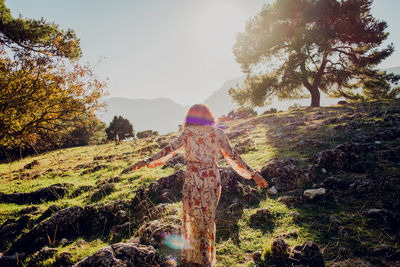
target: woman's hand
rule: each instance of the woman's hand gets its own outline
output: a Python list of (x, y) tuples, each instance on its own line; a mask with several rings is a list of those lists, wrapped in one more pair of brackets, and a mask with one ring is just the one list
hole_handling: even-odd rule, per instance
[(141, 160), (139, 161), (133, 165), (123, 170), (121, 174), (124, 174), (130, 172), (130, 171), (139, 169), (144, 166), (148, 164), (147, 163), (145, 160)]
[(146, 165), (147, 165), (147, 162), (145, 160), (141, 160), (139, 161), (132, 166), (131, 167), (132, 170), (136, 170), (141, 168)]
[(253, 177), (253, 178), (257, 185), (261, 188), (266, 188), (268, 187), (268, 183), (262, 176), (257, 173), (255, 173)]

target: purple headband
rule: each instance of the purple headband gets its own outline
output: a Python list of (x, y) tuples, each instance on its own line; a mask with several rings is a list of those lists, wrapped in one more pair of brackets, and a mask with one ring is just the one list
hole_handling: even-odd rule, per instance
[(214, 122), (211, 120), (201, 118), (191, 117), (187, 117), (186, 119), (186, 123), (196, 124), (201, 125), (214, 125)]

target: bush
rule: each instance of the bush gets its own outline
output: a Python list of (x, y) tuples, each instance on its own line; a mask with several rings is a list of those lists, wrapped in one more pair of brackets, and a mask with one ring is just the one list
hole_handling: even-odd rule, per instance
[(145, 138), (153, 136), (158, 136), (159, 133), (157, 131), (149, 130), (144, 130), (146, 131), (141, 131), (136, 133), (137, 138), (142, 139), (140, 138)]

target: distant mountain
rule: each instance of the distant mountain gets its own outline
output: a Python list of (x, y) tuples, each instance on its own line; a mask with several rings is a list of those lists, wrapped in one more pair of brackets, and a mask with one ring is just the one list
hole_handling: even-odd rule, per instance
[(203, 102), (208, 105), (215, 116), (217, 118), (228, 113), (230, 111), (237, 108), (237, 106), (232, 100), (228, 93), (228, 90), (233, 87), (234, 88), (238, 86), (242, 86), (246, 76), (242, 76), (237, 78), (231, 79), (227, 81), (223, 84), (221, 88), (216, 91), (209, 97)]
[(106, 99), (105, 102), (107, 105), (107, 111), (103, 112), (98, 112), (98, 117), (109, 125), (115, 115), (119, 116), (120, 115), (129, 120), (133, 125), (135, 132), (150, 129), (158, 131), (161, 135), (178, 130), (178, 125), (182, 123), (188, 108), (180, 105), (167, 98), (158, 98), (150, 100), (142, 99), (131, 99), (119, 97)]
[(400, 65), (399, 67), (395, 67), (386, 69), (384, 70), (388, 73), (393, 73), (399, 75), (400, 75)]
[[(133, 124), (135, 132), (150, 129), (158, 131), (161, 135), (178, 130), (178, 125), (183, 123), (184, 118), (189, 107), (180, 105), (167, 98), (159, 98), (150, 100), (142, 99), (130, 99), (119, 97), (106, 99), (107, 111), (98, 113), (100, 119), (109, 124), (115, 115), (120, 115), (128, 119)], [(238, 107), (232, 100), (227, 91), (233, 87), (242, 86), (246, 76), (241, 76), (227, 81), (209, 97), (203, 102), (209, 106), (216, 118), (226, 114), (230, 111)], [(279, 101), (274, 99), (270, 105), (264, 108), (255, 108), (259, 113), (266, 109), (273, 107), (279, 110), (286, 110), (290, 105), (297, 104), (303, 106), (309, 106), (310, 99)], [(321, 106), (327, 106), (335, 104), (339, 101), (344, 99), (332, 99), (322, 94), (321, 97)], [(400, 67), (384, 69), (385, 71), (400, 74)]]

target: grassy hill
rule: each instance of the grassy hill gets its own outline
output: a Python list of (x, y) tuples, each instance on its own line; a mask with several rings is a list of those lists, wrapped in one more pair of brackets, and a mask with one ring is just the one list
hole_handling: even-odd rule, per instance
[[(230, 170), (224, 160), (219, 161), (223, 190), (217, 213), (217, 266), (291, 266), (297, 263), (312, 266), (318, 266), (312, 261), (322, 255), (326, 266), (397, 266), (400, 262), (399, 210), (400, 204), (400, 102), (381, 102), (326, 107), (309, 110), (305, 108), (229, 122), (227, 132), (232, 142), (248, 164), (258, 171), (277, 189), (277, 193), (256, 188), (255, 183), (240, 178)], [(169, 248), (164, 241), (167, 233), (178, 233), (182, 211), (180, 199), (184, 161), (178, 157), (171, 161), (166, 168), (143, 169), (133, 172), (122, 172), (126, 167), (158, 150), (174, 138), (178, 133), (131, 141), (117, 146), (113, 144), (72, 148), (50, 152), (0, 166), (0, 238), (0, 266), (66, 266), (70, 265), (85, 266), (81, 260), (91, 255), (85, 262), (115, 262), (114, 266), (156, 264), (173, 267), (173, 257), (179, 257), (179, 251)], [(304, 194), (304, 190), (323, 188), (325, 192), (311, 199)], [(307, 252), (308, 247), (314, 249), (314, 254)]]

